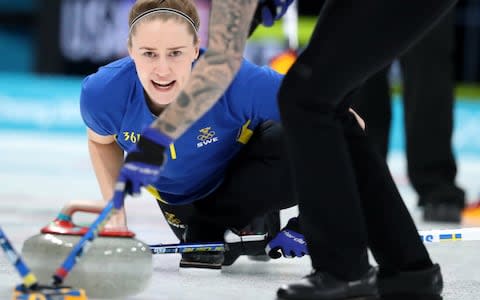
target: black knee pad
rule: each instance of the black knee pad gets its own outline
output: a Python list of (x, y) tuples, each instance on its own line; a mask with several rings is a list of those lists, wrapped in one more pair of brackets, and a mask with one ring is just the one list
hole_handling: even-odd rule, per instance
[(254, 133), (249, 141), (246, 146), (245, 151), (251, 155), (260, 157), (265, 156), (271, 157), (276, 156), (283, 156), (284, 154), (285, 143), (284, 142), (284, 135), (283, 128), (280, 123), (272, 120), (268, 120), (258, 125), (260, 126), (255, 129)]

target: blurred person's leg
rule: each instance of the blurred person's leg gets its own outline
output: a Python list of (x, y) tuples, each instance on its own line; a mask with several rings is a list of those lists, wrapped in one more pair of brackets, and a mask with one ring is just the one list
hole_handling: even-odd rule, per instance
[(406, 141), (406, 149), (409, 179), (419, 196), (419, 205), (424, 207), (424, 219), (428, 221), (439, 221), (460, 222), (460, 214), (465, 202), (465, 196), (463, 190), (456, 186), (455, 179), (457, 171), (455, 159), (452, 152), (452, 139), (454, 92), (453, 55), (453, 48), (455, 15), (453, 11), (441, 19), (432, 31), (400, 58), (403, 73)]
[[(453, 1), (410, 2), (407, 6), (404, 1), (368, 1), (371, 5), (365, 3), (345, 0), (336, 0), (325, 3), (309, 45), (300, 55), (297, 61), (286, 75), (279, 93), (280, 109), (293, 161), (296, 189), (300, 202), (301, 217), (305, 227), (314, 268), (330, 272), (342, 278), (357, 278), (368, 270), (366, 256), (367, 234), (352, 163), (337, 111), (345, 111), (348, 107), (349, 92), (361, 85), (365, 79), (384, 68), (421, 36)], [(351, 22), (342, 23), (346, 15)]]
[[(308, 46), (301, 54), (284, 79), (279, 94), (279, 105), (292, 161), (296, 192), (299, 198), (300, 215), (313, 267), (317, 271), (300, 282), (282, 288), (277, 292), (281, 299), (314, 299), (314, 297), (328, 299), (339, 299), (363, 295), (375, 295), (375, 281), (368, 259), (368, 230), (364, 209), (360, 199), (358, 183), (339, 115), (346, 111), (351, 104), (344, 100), (369, 77), (385, 67), (430, 29), (432, 24), (456, 2), (447, 0), (410, 1), (398, 0), (385, 1), (381, 0), (360, 1), (332, 0), (327, 2), (322, 10)], [(418, 239), (418, 233), (406, 228), (404, 234)], [(384, 231), (391, 232), (395, 230), (385, 225)], [(394, 201), (388, 197), (383, 201)], [(403, 216), (393, 214), (397, 219)], [(408, 228), (415, 228), (414, 223)]]

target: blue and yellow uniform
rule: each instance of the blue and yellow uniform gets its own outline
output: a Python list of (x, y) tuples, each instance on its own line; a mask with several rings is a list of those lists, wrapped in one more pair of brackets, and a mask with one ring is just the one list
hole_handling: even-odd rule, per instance
[[(225, 171), (229, 163), (247, 141), (256, 127), (267, 120), (279, 120), (276, 95), (283, 76), (269, 68), (258, 66), (244, 60), (236, 77), (219, 101), (200, 119), (170, 146), (168, 158), (161, 176), (153, 186), (156, 190), (148, 189), (154, 194), (166, 202), (173, 204), (185, 204), (203, 198), (217, 188), (222, 182)], [(82, 88), (81, 99), (81, 115), (86, 125), (99, 135), (115, 135), (118, 145), (126, 151), (139, 140), (142, 129), (151, 124), (156, 117), (150, 111), (145, 98), (143, 88), (138, 78), (133, 61), (128, 56), (102, 67), (95, 73), (85, 78)]]

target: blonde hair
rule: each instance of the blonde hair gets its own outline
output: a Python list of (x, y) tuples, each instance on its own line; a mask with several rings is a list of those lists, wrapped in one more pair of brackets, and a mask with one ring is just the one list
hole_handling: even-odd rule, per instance
[[(198, 12), (195, 5), (192, 0), (137, 0), (130, 10), (129, 17), (129, 27), (128, 46), (131, 47), (131, 37), (135, 32), (135, 28), (138, 23), (148, 20), (160, 19), (165, 20), (173, 19), (187, 21), (189, 24), (190, 33), (194, 36), (194, 43), (198, 43), (198, 31), (200, 24), (200, 20)], [(166, 10), (162, 10), (163, 7)]]

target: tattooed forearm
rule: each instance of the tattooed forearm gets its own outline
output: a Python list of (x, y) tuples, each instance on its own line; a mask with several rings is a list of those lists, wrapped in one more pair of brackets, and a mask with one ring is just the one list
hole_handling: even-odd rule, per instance
[(240, 67), (243, 53), (249, 29), (257, 4), (257, 0), (213, 0), (209, 25), (209, 33), (208, 48), (204, 55), (200, 58), (192, 72), (190, 80), (175, 102), (171, 103), (168, 107), (152, 125), (154, 127), (173, 138), (176, 139), (215, 104), (230, 84)]

